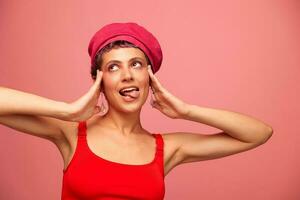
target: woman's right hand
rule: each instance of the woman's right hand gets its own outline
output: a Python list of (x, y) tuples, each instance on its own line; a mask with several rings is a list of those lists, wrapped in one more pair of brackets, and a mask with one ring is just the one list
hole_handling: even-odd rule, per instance
[(81, 97), (77, 100), (69, 104), (70, 106), (70, 114), (68, 118), (69, 121), (75, 121), (79, 122), (80, 121), (84, 121), (88, 119), (101, 111), (99, 106), (97, 105), (99, 96), (100, 94), (102, 77), (103, 73), (102, 71), (97, 70), (97, 75), (96, 79), (94, 83), (88, 91), (88, 92)]

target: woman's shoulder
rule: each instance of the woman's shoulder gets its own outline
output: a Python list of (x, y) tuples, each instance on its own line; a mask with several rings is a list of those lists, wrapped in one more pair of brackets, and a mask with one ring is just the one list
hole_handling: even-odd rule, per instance
[(170, 132), (166, 133), (168, 132), (155, 132), (155, 134), (159, 134), (163, 137), (162, 138), (164, 144), (164, 148), (168, 151), (171, 152), (175, 152), (178, 146), (178, 137), (176, 137), (176, 133)]

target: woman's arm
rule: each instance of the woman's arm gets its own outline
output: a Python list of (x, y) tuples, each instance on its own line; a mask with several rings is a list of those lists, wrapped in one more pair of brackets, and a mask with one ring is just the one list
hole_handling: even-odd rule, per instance
[(164, 88), (153, 73), (149, 66), (148, 70), (151, 81), (151, 89), (153, 90), (155, 99), (152, 103), (152, 106), (157, 109), (170, 118), (179, 119), (184, 119), (205, 124), (223, 130), (220, 133), (209, 135), (197, 133), (179, 132), (173, 132), (165, 135), (169, 141), (172, 141), (172, 145), (175, 152), (170, 163), (172, 163), (171, 168), (182, 163), (199, 161), (218, 158), (234, 154), (254, 148), (266, 142), (271, 136), (273, 132), (272, 128), (268, 125), (254, 118), (238, 113), (219, 109), (207, 108), (189, 104), (176, 97)]
[(227, 134), (234, 138), (239, 140), (243, 142), (252, 143), (263, 143), (271, 136), (273, 131), (271, 127), (261, 121), (249, 116), (235, 112), (233, 112), (226, 110), (209, 108), (205, 107), (201, 107), (196, 105), (187, 105), (187, 111), (185, 115), (181, 116), (182, 119), (184, 119), (201, 123), (223, 130)]
[(66, 119), (68, 119), (68, 106), (66, 103), (53, 100), (49, 99), (36, 95), (13, 89), (4, 87), (0, 87), (0, 124), (18, 131), (42, 138), (47, 139), (57, 144), (65, 138), (63, 131), (65, 124)]
[(186, 114), (181, 116), (181, 118), (205, 124), (222, 130), (221, 132), (210, 135), (195, 133), (189, 133), (177, 132), (171, 134), (175, 142), (177, 149), (176, 159), (178, 164), (193, 162), (207, 160), (219, 158), (235, 154), (255, 148), (260, 145), (264, 144), (272, 135), (273, 131), (272, 127), (255, 118), (238, 113), (225, 110), (202, 107), (195, 105), (186, 105), (187, 109)]
[(101, 107), (97, 106), (98, 100), (100, 93), (100, 86), (102, 78), (102, 72), (97, 69), (97, 75), (96, 79), (93, 84), (90, 88), (88, 92), (81, 97), (75, 101), (71, 103), (67, 103), (50, 99), (36, 95), (13, 89), (4, 87), (0, 87), (0, 115), (22, 114), (31, 115), (36, 115), (56, 118), (67, 121), (80, 121), (85, 120), (89, 118), (93, 115), (99, 112)]
[(16, 90), (10, 88), (0, 87), (0, 124), (1, 124), (19, 131), (36, 136), (49, 139), (57, 144), (65, 139), (64, 130), (69, 123), (69, 121), (74, 121), (76, 122), (85, 120), (89, 118), (94, 114), (99, 113), (99, 106), (97, 106), (98, 98), (100, 91), (100, 86), (102, 75), (97, 72), (97, 79), (86, 94), (85, 94), (77, 100), (71, 103), (66, 103), (49, 99), (36, 95)]
[(33, 115), (38, 115), (52, 117), (60, 119), (67, 119), (69, 112), (69, 107), (67, 103), (62, 102), (49, 99), (36, 95), (13, 89), (4, 87), (0, 87), (0, 115), (22, 114)]

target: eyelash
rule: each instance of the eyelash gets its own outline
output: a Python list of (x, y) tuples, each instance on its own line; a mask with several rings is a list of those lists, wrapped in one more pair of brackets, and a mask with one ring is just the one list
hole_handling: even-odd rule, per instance
[[(111, 70), (112, 66), (115, 66), (117, 64), (112, 64), (108, 66), (108, 69)], [(142, 66), (142, 63), (138, 61), (132, 62), (135, 63), (133, 64), (138, 63)]]

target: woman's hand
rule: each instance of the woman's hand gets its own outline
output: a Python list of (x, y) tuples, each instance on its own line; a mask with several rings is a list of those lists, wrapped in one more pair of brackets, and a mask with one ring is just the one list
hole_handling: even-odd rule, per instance
[(99, 106), (97, 105), (99, 96), (100, 94), (100, 88), (103, 72), (98, 70), (97, 70), (97, 76), (95, 81), (86, 94), (85, 94), (77, 100), (69, 104), (70, 106), (70, 114), (68, 118), (69, 121), (84, 121), (89, 118), (98, 113), (101, 111)]
[(188, 110), (188, 104), (187, 104), (173, 95), (164, 88), (153, 73), (151, 69), (150, 65), (148, 65), (148, 70), (150, 78), (150, 86), (153, 92), (154, 100), (151, 100), (151, 106), (157, 109), (167, 116), (171, 118), (182, 118), (187, 114)]

